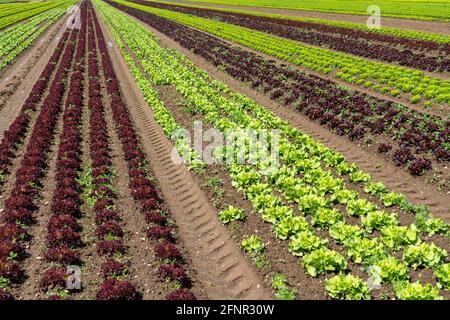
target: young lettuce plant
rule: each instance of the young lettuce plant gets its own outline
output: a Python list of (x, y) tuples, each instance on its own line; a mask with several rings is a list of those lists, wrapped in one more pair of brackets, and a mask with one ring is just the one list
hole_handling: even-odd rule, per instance
[(376, 205), (369, 202), (368, 200), (364, 199), (355, 199), (357, 200), (352, 200), (348, 201), (347, 206), (347, 210), (349, 215), (354, 216), (361, 216), (366, 215), (371, 212), (376, 211), (377, 209)]
[(365, 281), (361, 279), (350, 274), (347, 275), (339, 274), (325, 281), (325, 286), (326, 292), (330, 297), (334, 299), (355, 300), (370, 300), (371, 296), (370, 291)]
[(295, 299), (297, 295), (297, 290), (294, 289), (289, 286), (286, 276), (285, 276), (281, 274), (276, 274), (272, 276), (271, 281), (272, 288), (275, 290), (275, 298), (278, 300), (295, 300)]
[(379, 230), (384, 227), (389, 226), (394, 226), (398, 225), (398, 215), (395, 213), (389, 213), (385, 211), (374, 211), (369, 213), (365, 216), (361, 217), (362, 226), (371, 234), (374, 230)]
[(406, 245), (411, 245), (415, 244), (420, 243), (419, 233), (416, 226), (413, 224), (409, 226), (387, 226), (380, 229), (383, 243), (390, 248), (397, 250)]
[(364, 192), (373, 195), (381, 195), (387, 193), (388, 191), (387, 187), (381, 182), (370, 182), (366, 184), (364, 188)]
[(443, 297), (439, 295), (439, 289), (428, 283), (424, 285), (418, 282), (411, 283), (409, 282), (401, 282), (396, 284), (394, 288), (397, 299), (404, 300), (443, 300)]
[(348, 250), (347, 254), (350, 259), (354, 262), (358, 264), (371, 265), (377, 261), (387, 256), (386, 251), (382, 243), (381, 243), (376, 239), (360, 238), (356, 238), (347, 241), (345, 245), (347, 246)]
[(335, 193), (331, 195), (331, 201), (334, 203), (338, 203), (344, 205), (346, 205), (349, 201), (357, 199), (359, 197), (358, 193), (352, 190), (346, 189), (342, 189), (344, 190), (340, 190)]
[(316, 277), (323, 274), (327, 272), (338, 272), (343, 271), (347, 269), (347, 262), (345, 258), (339, 253), (333, 250), (325, 248), (321, 248), (313, 251), (302, 258), (302, 264), (306, 271), (306, 273), (313, 277)]
[(415, 223), (420, 231), (427, 234), (431, 236), (435, 234), (439, 234), (450, 235), (450, 225), (445, 223), (442, 219), (433, 217), (427, 212), (420, 212), (416, 214)]
[(264, 221), (272, 224), (276, 224), (280, 221), (285, 219), (289, 217), (294, 217), (294, 212), (292, 208), (285, 206), (276, 206), (274, 207), (270, 207), (266, 209), (262, 212), (261, 216)]
[(355, 225), (351, 225), (343, 223), (338, 223), (336, 224), (330, 228), (329, 232), (331, 237), (339, 244), (344, 244), (353, 239), (360, 238), (364, 237), (364, 233), (363, 231), (359, 226)]
[(437, 281), (437, 285), (439, 288), (443, 288), (447, 290), (450, 290), (450, 263), (448, 263), (441, 265), (435, 269), (434, 274), (436, 278)]
[(412, 266), (415, 270), (419, 267), (424, 267), (433, 268), (437, 266), (445, 261), (448, 255), (447, 251), (438, 247), (433, 243), (430, 244), (426, 243), (422, 243), (418, 245), (412, 245), (406, 248), (403, 255), (403, 259), (406, 264)]
[(339, 222), (344, 222), (344, 216), (339, 210), (335, 209), (322, 208), (318, 208), (317, 211), (311, 213), (311, 223), (315, 226), (316, 226), (320, 229), (327, 229), (333, 225)]
[(382, 259), (375, 263), (374, 267), (369, 267), (367, 273), (371, 276), (376, 278), (380, 280), (380, 283), (394, 283), (405, 281), (409, 279), (409, 270), (407, 266), (395, 257), (389, 256), (383, 259)]
[(304, 217), (294, 216), (296, 217), (288, 217), (282, 220), (275, 225), (275, 232), (278, 238), (285, 240), (290, 238), (301, 232), (311, 231), (311, 228), (307, 221)]
[(241, 248), (247, 253), (251, 254), (260, 253), (265, 250), (265, 246), (261, 239), (256, 235), (252, 235), (242, 240), (241, 244)]
[(245, 213), (243, 209), (240, 209), (235, 207), (231, 205), (229, 205), (227, 209), (219, 212), (219, 218), (222, 223), (226, 224), (232, 221), (239, 220), (244, 220), (245, 218)]
[(310, 232), (300, 232), (300, 233), (292, 237), (289, 246), (289, 252), (296, 256), (302, 256), (320, 248), (326, 247), (328, 240), (319, 237)]
[(388, 207), (395, 206), (399, 206), (407, 200), (405, 196), (394, 192), (390, 192), (381, 196), (381, 200), (384, 206)]

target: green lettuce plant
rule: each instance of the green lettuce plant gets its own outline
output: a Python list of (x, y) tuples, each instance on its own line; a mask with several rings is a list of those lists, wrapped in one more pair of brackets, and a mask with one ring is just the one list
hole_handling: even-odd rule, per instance
[(371, 294), (369, 289), (365, 281), (357, 277), (350, 274), (347, 275), (339, 274), (325, 281), (325, 288), (326, 292), (330, 297), (334, 299), (349, 300), (371, 300)]

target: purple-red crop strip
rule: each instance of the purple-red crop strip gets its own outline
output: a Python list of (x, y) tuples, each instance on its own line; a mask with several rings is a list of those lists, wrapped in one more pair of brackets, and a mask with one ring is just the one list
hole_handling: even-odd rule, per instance
[(133, 198), (139, 205), (140, 210), (149, 224), (147, 235), (154, 245), (155, 256), (160, 262), (158, 273), (161, 281), (176, 281), (182, 288), (178, 289), (167, 295), (168, 300), (188, 300), (195, 299), (194, 295), (189, 289), (190, 282), (183, 266), (183, 258), (174, 240), (172, 228), (167, 225), (167, 219), (162, 210), (160, 194), (149, 177), (150, 174), (147, 169), (148, 163), (146, 156), (139, 145), (139, 138), (121, 94), (118, 81), (112, 64), (100, 26), (96, 17), (94, 15), (94, 21), (105, 77), (108, 81), (107, 90), (111, 100), (111, 106), (113, 117), (128, 167), (128, 171), (130, 179), (129, 187)]
[[(2, 241), (3, 244), (12, 243), (15, 247), (5, 251), (0, 258), (0, 276), (8, 280), (12, 283), (20, 283), (23, 279), (23, 272), (18, 261), (26, 255), (21, 242), (27, 239), (25, 227), (30, 226), (34, 220), (33, 213), (36, 209), (35, 200), (39, 193), (41, 184), (46, 174), (47, 158), (55, 133), (55, 129), (61, 109), (65, 88), (65, 84), (74, 56), (75, 42), (78, 34), (75, 30), (71, 35), (65, 50), (48, 94), (45, 99), (32, 131), (31, 137), (24, 156), (16, 173), (16, 179), (14, 187), (9, 196), (5, 201), (5, 209), (1, 216), (2, 223), (8, 228), (14, 229), (16, 233), (10, 236), (9, 240)], [(12, 256), (18, 255), (15, 259), (7, 259)]]
[(28, 131), (32, 118), (32, 113), (38, 109), (44, 93), (48, 87), (51, 78), (54, 70), (57, 65), (69, 36), (69, 31), (64, 32), (47, 64), (41, 74), (39, 78), (35, 83), (30, 93), (22, 106), (18, 115), (8, 129), (4, 133), (3, 138), (0, 144), (0, 175), (5, 176), (9, 171), (16, 154), (18, 147), (23, 141)]
[(120, 215), (114, 205), (116, 194), (112, 187), (112, 179), (113, 173), (111, 169), (112, 165), (108, 132), (101, 92), (101, 87), (99, 79), (99, 62), (97, 58), (97, 49), (93, 21), (94, 12), (90, 3), (89, 7), (89, 20), (88, 41), (89, 55), (88, 59), (89, 87), (90, 130), (90, 154), (92, 166), (93, 189), (90, 196), (95, 198), (94, 209), (97, 228), (96, 235), (98, 239), (97, 254), (101, 257), (105, 257), (101, 268), (103, 280), (96, 298), (100, 300), (136, 300), (139, 296), (134, 286), (131, 282), (119, 279), (128, 272), (126, 265), (113, 258), (116, 254), (125, 254), (126, 248), (122, 240), (124, 233), (119, 223)]
[[(56, 166), (56, 187), (53, 194), (50, 217), (47, 227), (47, 245), (48, 249), (45, 255), (45, 260), (53, 265), (43, 273), (40, 284), (42, 291), (47, 292), (60, 289), (65, 290), (77, 289), (76, 285), (72, 287), (66, 286), (67, 274), (66, 267), (70, 265), (81, 265), (79, 253), (75, 250), (82, 245), (81, 234), (81, 228), (77, 221), (81, 214), (80, 208), (82, 203), (80, 195), (81, 189), (77, 179), (81, 166), (81, 145), (82, 139), (80, 129), (83, 105), (83, 79), (86, 45), (86, 6), (84, 2), (81, 7), (81, 21), (75, 57), (69, 84), (62, 121), (62, 131), (60, 135)], [(58, 299), (60, 295), (52, 294), (48, 299)]]

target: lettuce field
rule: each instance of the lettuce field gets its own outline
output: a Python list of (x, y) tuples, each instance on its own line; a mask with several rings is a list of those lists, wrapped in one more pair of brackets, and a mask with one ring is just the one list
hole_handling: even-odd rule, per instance
[(450, 300), (450, 32), (440, 26), (450, 19), (447, 1), (381, 1), (382, 17), (389, 16), (389, 24), (374, 30), (350, 17), (366, 15), (367, 1), (239, 1), (53, 0), (38, 2), (0, 2), (0, 300), (428, 300)]

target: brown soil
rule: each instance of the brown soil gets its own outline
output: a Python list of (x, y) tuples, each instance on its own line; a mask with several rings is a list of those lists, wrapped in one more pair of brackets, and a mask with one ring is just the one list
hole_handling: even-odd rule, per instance
[(3, 135), (3, 131), (7, 129), (12, 121), (14, 120), (20, 110), (20, 106), (23, 104), (36, 81), (45, 67), (49, 58), (57, 45), (60, 38), (65, 30), (65, 28), (62, 28), (66, 20), (66, 16), (62, 16), (57, 22), (42, 34), (35, 44), (31, 46), (9, 66), (0, 72), (0, 139)]
[[(365, 24), (367, 21), (367, 15), (346, 14), (326, 12), (296, 10), (258, 7), (243, 6), (207, 3), (203, 3), (192, 1), (165, 0), (167, 1), (183, 4), (190, 4), (214, 7), (228, 8), (251, 11), (271, 13), (290, 16), (294, 16), (308, 18), (314, 18), (332, 20), (352, 22)], [(414, 30), (445, 35), (450, 35), (450, 30), (447, 22), (429, 21), (388, 17), (382, 17), (382, 26), (410, 30)]]
[[(195, 65), (204, 70), (213, 78), (220, 81), (228, 86), (234, 91), (245, 95), (255, 101), (295, 127), (332, 149), (343, 154), (348, 161), (356, 163), (361, 170), (371, 174), (374, 180), (383, 182), (389, 189), (402, 193), (413, 203), (427, 205), (434, 215), (450, 223), (450, 193), (438, 192), (435, 186), (427, 183), (423, 177), (413, 177), (405, 170), (396, 166), (371, 148), (367, 148), (350, 141), (346, 137), (338, 136), (319, 124), (312, 122), (302, 114), (284, 107), (258, 92), (246, 86), (216, 68), (200, 57), (182, 47), (176, 42), (156, 30), (133, 17), (127, 15), (150, 30), (160, 39), (162, 44), (178, 51), (189, 58)], [(272, 56), (267, 58), (275, 60)], [(448, 171), (448, 167), (443, 169)]]
[[(213, 208), (193, 177), (184, 166), (177, 165), (172, 162), (170, 155), (172, 149), (171, 144), (165, 137), (160, 127), (155, 121), (151, 110), (145, 102), (136, 86), (132, 77), (117, 48), (114, 45), (110, 53), (115, 69), (121, 82), (125, 99), (130, 108), (131, 114), (140, 131), (145, 151), (149, 157), (154, 174), (158, 180), (167, 205), (178, 227), (179, 237), (184, 244), (197, 274), (197, 279), (202, 283), (206, 296), (210, 299), (267, 299), (271, 296), (263, 288), (251, 266), (245, 260), (239, 249), (229, 237), (226, 229), (217, 219), (217, 211)], [(100, 23), (106, 40), (114, 43), (109, 32), (101, 19)]]

